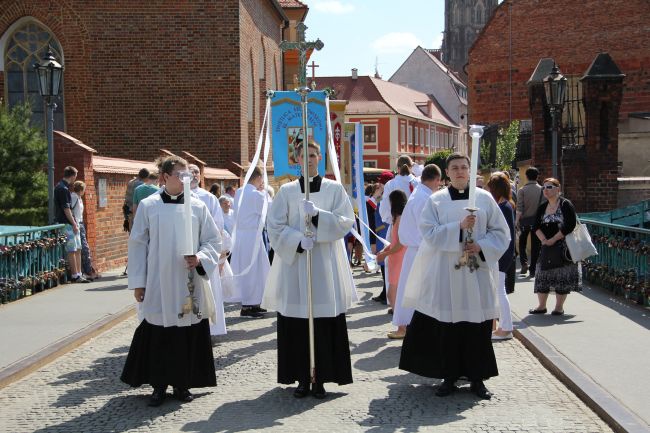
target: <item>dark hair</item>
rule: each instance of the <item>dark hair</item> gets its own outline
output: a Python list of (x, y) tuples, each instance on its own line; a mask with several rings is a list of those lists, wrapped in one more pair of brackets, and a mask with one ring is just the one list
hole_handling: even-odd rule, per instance
[(77, 175), (78, 171), (75, 167), (71, 166), (67, 166), (64, 168), (63, 177), (68, 178)]
[(155, 171), (151, 171), (148, 177), (149, 180), (157, 180), (159, 177), (157, 172)]
[(366, 186), (365, 191), (365, 195), (368, 196), (372, 196), (374, 193), (376, 188), (375, 184), (370, 184)]
[(228, 193), (229, 191), (233, 191), (233, 192), (235, 191), (235, 187), (231, 185), (229, 185), (225, 188), (225, 192)]
[(258, 166), (254, 167), (248, 182), (250, 183), (251, 182), (262, 176), (262, 170)]
[(539, 170), (535, 167), (529, 167), (525, 172), (526, 178), (529, 180), (534, 180), (536, 181), (539, 175)]
[(552, 178), (546, 178), (543, 182), (543, 184), (548, 183), (550, 183), (554, 185), (559, 188), (561, 187), (560, 181), (556, 179), (551, 177)]
[(166, 174), (171, 175), (176, 165), (180, 165), (186, 167), (188, 164), (186, 160), (176, 155), (173, 155), (162, 158), (159, 162), (159, 170), (161, 174)]
[(220, 197), (220, 185), (216, 183), (213, 183), (208, 191), (212, 194), (218, 197)]
[(138, 177), (141, 179), (146, 179), (148, 178), (150, 173), (148, 169), (146, 168), (142, 168), (138, 173)]
[(487, 184), (490, 192), (497, 203), (498, 203), (501, 198), (503, 198), (512, 204), (514, 204), (512, 198), (512, 191), (510, 183), (508, 178), (505, 173), (497, 172), (492, 174)]
[(441, 178), (441, 171), (439, 167), (435, 164), (429, 164), (424, 167), (420, 177), (422, 182), (429, 181)]
[(389, 201), (391, 206), (391, 214), (393, 218), (395, 218), (402, 215), (405, 206), (407, 202), (407, 198), (405, 193), (400, 190), (395, 190), (390, 193), (389, 197)]
[(446, 162), (446, 166), (448, 167), (450, 162), (457, 159), (464, 159), (466, 160), (468, 164), (472, 164), (469, 158), (466, 154), (458, 153), (453, 153), (447, 157)]
[(411, 170), (410, 172), (413, 162), (410, 156), (406, 155), (403, 155), (398, 158), (397, 163), (398, 173), (403, 176), (406, 175), (410, 174)]

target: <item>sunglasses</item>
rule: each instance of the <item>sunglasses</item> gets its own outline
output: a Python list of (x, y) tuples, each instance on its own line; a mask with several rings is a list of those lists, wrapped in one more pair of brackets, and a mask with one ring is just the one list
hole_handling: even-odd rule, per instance
[(544, 185), (543, 188), (549, 190), (556, 188), (558, 187), (554, 185)]

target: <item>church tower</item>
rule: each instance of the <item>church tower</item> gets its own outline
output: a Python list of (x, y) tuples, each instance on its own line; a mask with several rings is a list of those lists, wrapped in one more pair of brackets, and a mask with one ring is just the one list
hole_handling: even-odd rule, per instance
[(452, 70), (458, 72), (463, 79), (467, 78), (466, 74), (463, 69), (468, 60), (468, 52), (476, 37), (491, 16), (498, 4), (498, 0), (445, 0), (445, 27), (442, 47), (443, 61), (450, 66)]

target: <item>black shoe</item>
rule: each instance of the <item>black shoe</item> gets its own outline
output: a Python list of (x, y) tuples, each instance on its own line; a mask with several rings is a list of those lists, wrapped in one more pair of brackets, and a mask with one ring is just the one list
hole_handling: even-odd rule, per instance
[(247, 317), (258, 318), (263, 317), (263, 314), (259, 312), (255, 311), (250, 307), (245, 307), (247, 308), (242, 308), (240, 312), (240, 316), (245, 317), (243, 316)]
[(265, 313), (269, 311), (268, 310), (260, 307), (261, 306), (257, 305), (250, 308), (255, 312), (261, 313)]
[(194, 397), (188, 389), (182, 389), (174, 387), (173, 390), (173, 395), (178, 401), (185, 402), (189, 402), (193, 401)]
[(529, 268), (527, 264), (522, 264), (520, 272), (521, 275), (526, 275), (524, 274), (528, 273)]
[(492, 396), (492, 393), (487, 389), (482, 381), (473, 381), (470, 386), (470, 390), (477, 396), (482, 399), (486, 400), (490, 400)]
[(299, 382), (299, 384), (295, 389), (293, 394), (295, 398), (303, 398), (307, 396), (309, 392), (309, 383), (307, 382)]
[(372, 298), (373, 301), (382, 303), (383, 305), (387, 305), (387, 301), (386, 297), (378, 296)]
[(531, 309), (529, 310), (529, 314), (545, 314), (547, 313), (547, 309), (546, 308), (542, 309), (540, 309), (534, 308), (536, 309)]
[(148, 406), (153, 407), (157, 407), (161, 405), (164, 401), (166, 397), (166, 387), (164, 388), (154, 388), (154, 390), (151, 395), (149, 401)]
[(315, 398), (320, 399), (324, 399), (326, 396), (326, 392), (322, 383), (316, 383), (312, 384), (312, 394)]
[(455, 385), (455, 380), (448, 379), (444, 379), (442, 383), (435, 392), (435, 395), (439, 397), (443, 397), (447, 396), (451, 394), (457, 390), (457, 388)]

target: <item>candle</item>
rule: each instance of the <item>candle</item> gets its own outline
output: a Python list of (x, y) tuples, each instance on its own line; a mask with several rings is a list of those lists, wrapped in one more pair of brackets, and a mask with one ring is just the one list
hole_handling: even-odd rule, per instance
[(184, 233), (185, 237), (184, 250), (184, 255), (194, 255), (193, 239), (192, 232), (192, 217), (190, 189), (190, 185), (192, 177), (191, 175), (182, 177), (183, 184), (184, 198)]
[(479, 125), (471, 125), (470, 128), (469, 133), (472, 139), (472, 146), (470, 164), (469, 196), (469, 202), (468, 207), (472, 209), (476, 208), (475, 204), (476, 188), (476, 178), (478, 169), (479, 149), (479, 142), (480, 138), (483, 134), (483, 126)]

